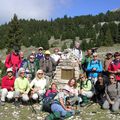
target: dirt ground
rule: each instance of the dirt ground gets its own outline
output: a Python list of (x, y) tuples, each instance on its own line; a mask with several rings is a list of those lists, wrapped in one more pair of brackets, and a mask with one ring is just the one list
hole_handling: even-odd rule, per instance
[[(5, 106), (0, 106), (0, 120), (43, 120), (46, 118), (44, 117), (48, 115), (48, 113), (40, 111), (40, 105), (37, 103), (33, 105), (36, 111), (36, 115), (34, 111), (32, 111), (32, 107), (29, 105), (24, 105), (24, 106), (22, 105), (18, 108), (13, 105), (13, 103), (6, 103)], [(116, 113), (113, 113), (109, 110), (102, 110), (98, 104), (94, 103), (95, 104), (91, 104), (83, 108), (79, 108), (81, 112), (80, 113), (79, 115), (74, 116), (67, 119), (65, 120), (112, 120), (110, 119), (115, 120), (120, 120), (120, 113), (119, 113), (120, 111)]]

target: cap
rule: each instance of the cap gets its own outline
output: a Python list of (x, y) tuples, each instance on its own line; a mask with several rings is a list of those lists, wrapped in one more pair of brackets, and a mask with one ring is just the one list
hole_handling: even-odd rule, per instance
[(98, 55), (95, 51), (95, 53), (93, 53), (93, 56), (97, 56)]
[(12, 68), (7, 68), (7, 72), (13, 72)]
[(43, 50), (43, 47), (39, 47), (38, 50)]
[(51, 54), (49, 50), (47, 50), (46, 49), (45, 54), (50, 55)]
[(106, 55), (106, 56), (110, 55), (114, 55), (110, 52), (109, 51)]

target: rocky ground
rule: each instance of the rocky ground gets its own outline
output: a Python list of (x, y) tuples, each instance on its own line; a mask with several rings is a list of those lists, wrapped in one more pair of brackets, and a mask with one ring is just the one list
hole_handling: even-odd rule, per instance
[[(0, 120), (43, 120), (46, 118), (44, 117), (48, 115), (48, 113), (42, 112), (41, 113), (39, 104), (35, 104), (33, 105), (36, 111), (36, 115), (32, 110), (32, 107), (29, 105), (24, 106), (22, 105), (21, 104), (20, 108), (15, 107), (12, 103), (6, 103), (5, 106), (0, 106)], [(65, 120), (112, 120), (110, 119), (115, 120), (120, 120), (120, 114), (119, 112), (115, 113), (110, 112), (112, 111), (106, 110), (102, 110), (98, 104), (94, 103), (94, 104), (91, 105), (91, 104), (83, 108), (80, 108), (81, 113), (78, 115), (71, 117)]]

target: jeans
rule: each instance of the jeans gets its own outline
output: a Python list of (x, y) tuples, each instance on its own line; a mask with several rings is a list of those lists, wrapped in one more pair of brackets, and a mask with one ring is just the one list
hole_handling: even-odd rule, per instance
[(75, 114), (74, 110), (68, 111), (66, 111), (60, 104), (54, 103), (51, 105), (51, 108), (52, 112), (60, 112), (60, 115), (63, 117), (65, 117), (67, 113), (68, 112), (70, 112), (72, 115)]

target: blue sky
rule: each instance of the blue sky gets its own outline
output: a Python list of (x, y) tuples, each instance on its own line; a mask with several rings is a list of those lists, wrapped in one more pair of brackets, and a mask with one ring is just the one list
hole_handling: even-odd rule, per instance
[(19, 19), (20, 18), (29, 19), (31, 18), (39, 20), (44, 19), (50, 20), (51, 18), (56, 19), (54, 18), (60, 17), (60, 18), (64, 16), (65, 15), (75, 17), (73, 16), (78, 16), (83, 15), (92, 14), (94, 15), (102, 12), (104, 13), (108, 10), (112, 10), (118, 8), (120, 8), (120, 0), (0, 0), (0, 24), (4, 24), (5, 22), (9, 22), (13, 16), (14, 13), (16, 13)]

